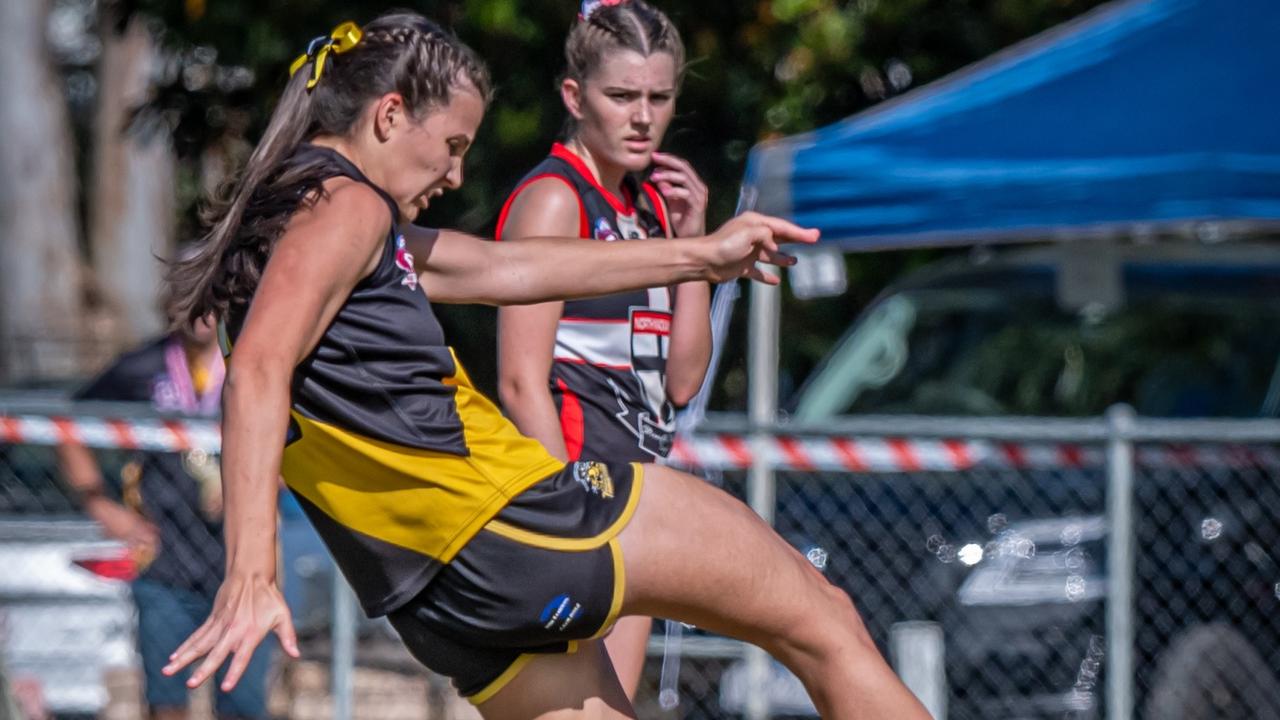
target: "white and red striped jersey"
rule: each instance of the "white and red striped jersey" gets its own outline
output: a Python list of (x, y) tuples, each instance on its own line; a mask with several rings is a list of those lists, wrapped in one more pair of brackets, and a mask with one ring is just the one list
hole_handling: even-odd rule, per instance
[[(556, 403), (569, 458), (651, 461), (668, 455), (674, 437), (674, 410), (668, 399), (665, 384), (674, 296), (671, 287), (660, 287), (566, 302), (557, 328), (549, 389)], [(657, 189), (628, 176), (620, 195), (602, 187), (581, 158), (557, 142), (549, 155), (520, 182), (505, 204), (497, 226), (497, 237), (501, 239), (509, 210), (517, 195), (535, 181), (551, 177), (566, 183), (578, 196), (580, 236), (588, 240), (608, 242), (666, 236), (667, 219)]]

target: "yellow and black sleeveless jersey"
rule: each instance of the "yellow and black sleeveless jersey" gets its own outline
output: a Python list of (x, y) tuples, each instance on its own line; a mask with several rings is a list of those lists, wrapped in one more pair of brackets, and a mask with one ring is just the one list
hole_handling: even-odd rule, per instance
[[(524, 437), (472, 384), (445, 339), (405, 247), (395, 202), (342, 156), (328, 149), (304, 144), (285, 165), (322, 169), (321, 178), (344, 176), (369, 185), (385, 199), (394, 220), (376, 269), (356, 286), (312, 352), (294, 371), (291, 400), (291, 425), (281, 473), (297, 497), (371, 616), (385, 614), (412, 598), (515, 495), (564, 466), (534, 440)], [(228, 327), (230, 339), (238, 332), (245, 312), (233, 312)]]
[[(582, 458), (649, 462), (668, 455), (674, 436), (674, 410), (666, 393), (666, 368), (674, 302), (673, 289), (664, 286), (566, 302), (556, 332), (549, 390), (558, 410), (562, 431), (570, 461)], [(567, 184), (579, 198), (579, 233), (582, 238), (608, 242), (666, 236), (667, 222), (657, 188), (628, 176), (620, 195), (601, 186), (589, 167), (566, 146), (556, 143), (549, 156), (524, 177), (507, 200), (498, 222), (497, 235), (500, 239), (514, 199), (533, 182), (550, 176)]]

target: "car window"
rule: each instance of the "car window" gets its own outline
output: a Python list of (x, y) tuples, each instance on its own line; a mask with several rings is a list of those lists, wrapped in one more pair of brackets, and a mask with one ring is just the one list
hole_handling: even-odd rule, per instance
[(1045, 266), (970, 273), (890, 295), (875, 305), (841, 341), (815, 377), (801, 391), (795, 415), (798, 420), (811, 421), (843, 414), (913, 414), (1079, 416), (1097, 415), (1116, 402), (1131, 403), (1140, 414), (1157, 417), (1272, 417), (1280, 413), (1280, 334), (1274, 331), (1280, 324), (1280, 268), (1131, 265), (1123, 267), (1124, 301), (1116, 308), (1063, 309), (1056, 298), (1054, 269)]

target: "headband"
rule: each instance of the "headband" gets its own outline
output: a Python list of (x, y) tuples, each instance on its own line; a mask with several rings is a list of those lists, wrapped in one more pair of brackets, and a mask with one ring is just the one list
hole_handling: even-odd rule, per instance
[(583, 0), (581, 4), (579, 15), (579, 20), (584, 21), (588, 20), (592, 14), (602, 7), (625, 4), (628, 0)]

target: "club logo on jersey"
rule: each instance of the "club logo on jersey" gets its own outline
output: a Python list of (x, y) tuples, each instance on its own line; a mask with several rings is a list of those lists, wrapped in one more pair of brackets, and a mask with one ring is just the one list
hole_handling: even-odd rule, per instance
[(610, 242), (620, 239), (613, 227), (605, 217), (599, 217), (595, 224), (593, 235), (595, 239)]
[(632, 312), (632, 332), (656, 336), (661, 339), (670, 335), (672, 315), (661, 311), (641, 311), (637, 310)]
[(418, 277), (414, 269), (414, 259), (412, 254), (407, 251), (405, 240), (403, 235), (397, 235), (396, 246), (395, 263), (398, 268), (406, 273), (405, 277), (402, 279), (401, 284), (415, 290), (418, 285)]
[[(615, 416), (636, 436), (640, 447), (655, 456), (664, 457), (669, 454), (674, 437), (674, 411), (667, 399), (665, 385), (666, 360), (668, 356), (672, 315), (670, 311), (659, 307), (632, 307), (630, 311), (631, 340), (630, 357), (631, 371), (638, 385), (625, 389), (611, 379), (610, 383), (614, 391), (620, 410)], [(664, 288), (653, 291), (663, 295), (668, 291)], [(632, 411), (637, 407), (641, 408), (639, 412)], [(658, 299), (651, 296), (651, 302)]]
[(617, 216), (617, 225), (622, 237), (626, 239), (643, 239), (647, 237), (646, 233), (642, 229), (639, 224), (637, 214), (626, 215), (619, 213)]
[(599, 495), (603, 499), (610, 499), (614, 497), (614, 485), (606, 465), (599, 462), (590, 461), (574, 463), (574, 478), (588, 492)]

